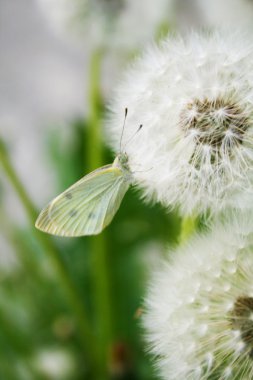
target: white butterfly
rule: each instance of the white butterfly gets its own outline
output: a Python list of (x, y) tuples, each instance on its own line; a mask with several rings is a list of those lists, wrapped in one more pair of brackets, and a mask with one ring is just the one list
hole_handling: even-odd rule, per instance
[[(100, 233), (112, 220), (120, 206), (122, 200), (133, 180), (132, 176), (128, 163), (128, 157), (126, 153), (120, 153), (111, 165), (104, 166), (96, 170), (85, 176), (49, 203), (41, 212), (35, 224), (36, 228), (45, 232), (55, 235), (72, 237), (76, 236), (95, 235)], [(127, 108), (125, 114), (125, 119), (127, 114)], [(138, 130), (143, 126), (141, 125)]]

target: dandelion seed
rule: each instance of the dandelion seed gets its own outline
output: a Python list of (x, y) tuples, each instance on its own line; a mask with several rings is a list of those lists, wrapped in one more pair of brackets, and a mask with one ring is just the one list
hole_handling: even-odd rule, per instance
[(221, 32), (206, 35), (200, 35), (193, 33), (185, 39), (173, 38), (165, 40), (161, 45), (152, 47), (137, 61), (126, 75), (125, 81), (120, 85), (111, 104), (112, 113), (108, 125), (109, 134), (114, 140), (113, 145), (118, 148), (119, 128), (122, 110), (127, 103), (129, 110), (125, 139), (133, 133), (139, 123), (143, 123), (144, 127), (138, 137), (126, 147), (133, 173), (136, 166), (143, 169), (134, 175), (142, 187), (147, 198), (154, 198), (167, 206), (179, 205), (182, 213), (202, 213), (210, 209), (214, 213), (229, 205), (237, 207), (241, 200), (241, 193), (250, 191), (252, 187), (253, 131), (253, 62), (253, 45), (245, 43), (243, 36)]
[(83, 45), (83, 40), (88, 38), (92, 41), (92, 45), (100, 47), (105, 45), (111, 49), (112, 47), (117, 48), (117, 52), (126, 50), (130, 51), (139, 47), (148, 40), (153, 39), (161, 24), (165, 22), (169, 17), (172, 0), (161, 0), (157, 1), (149, 0), (112, 0), (108, 1), (102, 0), (38, 0), (41, 8), (55, 30), (65, 38), (74, 37), (75, 41), (79, 40)]
[[(162, 263), (161, 268), (154, 274), (147, 297), (143, 320), (150, 349), (156, 358), (156, 363), (162, 378), (166, 380), (207, 380), (211, 379), (224, 380), (251, 380), (253, 376), (253, 300), (252, 293), (253, 287), (252, 280), (253, 276), (252, 233), (253, 228), (251, 215), (240, 215), (235, 218), (227, 216), (226, 222), (216, 222), (211, 231), (202, 236), (195, 237), (186, 247), (180, 248), (172, 255), (169, 263)], [(231, 263), (231, 251), (234, 258), (232, 263), (236, 270), (232, 273), (226, 269)], [(239, 249), (242, 242), (246, 245), (244, 249)], [(219, 272), (220, 276), (215, 275)]]
[(58, 379), (66, 379), (72, 376), (75, 371), (75, 364), (74, 359), (71, 353), (67, 351), (56, 349), (49, 347), (47, 347), (35, 353), (32, 363), (33, 367), (35, 367), (38, 372), (44, 376), (51, 378)]

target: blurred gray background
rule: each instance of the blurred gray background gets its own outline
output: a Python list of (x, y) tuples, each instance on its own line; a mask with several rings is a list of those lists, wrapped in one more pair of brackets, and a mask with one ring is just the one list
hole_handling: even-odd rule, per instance
[[(67, 133), (67, 123), (74, 117), (81, 116), (85, 111), (85, 86), (86, 82), (84, 76), (86, 71), (87, 57), (89, 48), (80, 49), (62, 40), (50, 27), (34, 0), (0, 0), (0, 133), (10, 148), (12, 160), (23, 181), (26, 185), (32, 198), (36, 203), (40, 204), (51, 196), (54, 185), (54, 173), (50, 172), (46, 163), (44, 151), (45, 145), (43, 129), (47, 126), (51, 128), (60, 128), (60, 133)], [(6, 212), (17, 221), (22, 222), (24, 216), (19, 202), (12, 189), (2, 177), (1, 171), (1, 184), (6, 188), (5, 206)], [(0, 261), (10, 256), (3, 236), (1, 233), (0, 244)]]

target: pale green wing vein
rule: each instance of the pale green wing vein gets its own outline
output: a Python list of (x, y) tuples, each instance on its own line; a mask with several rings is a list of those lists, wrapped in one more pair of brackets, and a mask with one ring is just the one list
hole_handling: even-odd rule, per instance
[(123, 180), (118, 184), (118, 188), (111, 192), (111, 194), (108, 204), (107, 202), (107, 207), (103, 224), (103, 228), (105, 228), (112, 220), (114, 216), (119, 208), (123, 198), (129, 187), (129, 183)]
[[(104, 192), (101, 198), (89, 203), (87, 210), (88, 214), (93, 216), (87, 219), (81, 217), (77, 222), (75, 226), (73, 226), (73, 233), (76, 237), (79, 231), (86, 231), (85, 235), (94, 234), (94, 231), (100, 232), (110, 223), (113, 218), (119, 207), (123, 197), (129, 186), (130, 185), (125, 182), (123, 177), (119, 177), (113, 185)], [(110, 205), (111, 203), (111, 199), (116, 197), (120, 200), (114, 204), (112, 208)], [(125, 189), (125, 191), (121, 190)]]
[(104, 227), (108, 225), (117, 211), (124, 195), (129, 187), (129, 182), (125, 181), (124, 173), (118, 168), (109, 165), (99, 169), (84, 177), (79, 181), (57, 197), (41, 212), (35, 226), (45, 232), (61, 236), (75, 236), (90, 235), (99, 233)]

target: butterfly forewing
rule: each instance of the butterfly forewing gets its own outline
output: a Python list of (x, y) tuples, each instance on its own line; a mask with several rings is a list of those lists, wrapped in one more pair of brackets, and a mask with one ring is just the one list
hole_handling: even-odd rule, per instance
[(79, 181), (54, 199), (40, 214), (36, 223), (37, 228), (45, 232), (60, 236), (77, 236), (94, 235), (99, 233), (110, 223), (118, 209), (123, 198), (130, 184), (126, 179), (123, 172), (120, 168), (110, 165), (108, 165), (95, 171), (84, 177)]

